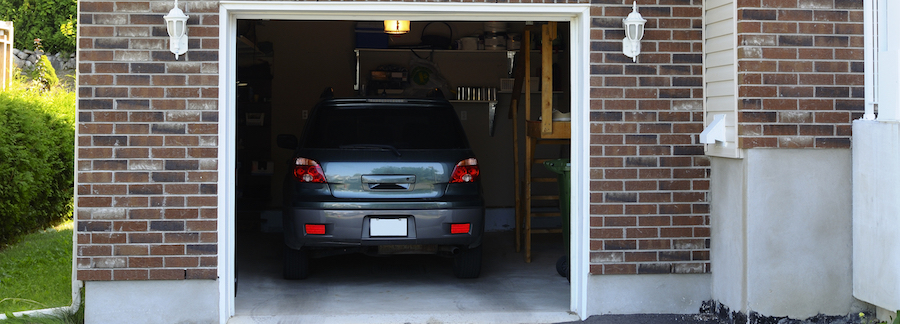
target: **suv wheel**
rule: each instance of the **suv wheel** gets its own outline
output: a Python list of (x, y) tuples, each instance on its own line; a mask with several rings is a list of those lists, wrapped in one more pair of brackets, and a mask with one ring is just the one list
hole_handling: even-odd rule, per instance
[(556, 266), (557, 271), (560, 276), (566, 277), (569, 282), (570, 280), (570, 272), (569, 259), (567, 255), (565, 255), (560, 257), (557, 261)]
[(284, 279), (293, 280), (306, 279), (309, 274), (309, 259), (308, 252), (302, 248), (298, 250), (293, 249), (285, 245), (283, 256), (283, 275)]
[(453, 266), (454, 274), (457, 278), (466, 279), (473, 278), (477, 278), (480, 274), (482, 255), (482, 245), (475, 248), (466, 248), (462, 249), (459, 255), (455, 257)]

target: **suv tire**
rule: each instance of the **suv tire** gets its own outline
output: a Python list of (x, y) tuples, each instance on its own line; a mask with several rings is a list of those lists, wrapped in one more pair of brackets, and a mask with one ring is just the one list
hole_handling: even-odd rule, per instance
[(556, 266), (557, 271), (560, 276), (566, 277), (569, 282), (570, 280), (570, 272), (569, 259), (567, 255), (565, 255), (560, 257), (557, 261)]
[(302, 248), (298, 250), (293, 249), (285, 245), (283, 256), (283, 278), (289, 280), (298, 280), (307, 278), (309, 274), (309, 259), (308, 252)]
[(482, 259), (482, 244), (474, 248), (462, 248), (460, 254), (454, 258), (453, 268), (454, 274), (457, 278), (466, 279), (477, 278), (480, 274)]

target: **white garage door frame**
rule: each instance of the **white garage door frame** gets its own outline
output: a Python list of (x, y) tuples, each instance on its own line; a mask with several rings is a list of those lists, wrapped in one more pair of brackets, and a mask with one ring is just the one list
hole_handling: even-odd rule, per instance
[(557, 21), (570, 23), (570, 63), (572, 118), (571, 158), (572, 162), (571, 230), (571, 277), (570, 310), (583, 319), (587, 318), (587, 289), (589, 237), (588, 207), (589, 203), (589, 138), (590, 4), (518, 4), (462, 3), (360, 2), (280, 2), (258, 1), (221, 1), (220, 5), (219, 100), (219, 197), (218, 202), (219, 220), (218, 225), (219, 237), (218, 262), (220, 323), (225, 323), (234, 313), (234, 287), (235, 223), (234, 202), (236, 147), (236, 65), (237, 19), (327, 20), (380, 20), (389, 19), (461, 21)]

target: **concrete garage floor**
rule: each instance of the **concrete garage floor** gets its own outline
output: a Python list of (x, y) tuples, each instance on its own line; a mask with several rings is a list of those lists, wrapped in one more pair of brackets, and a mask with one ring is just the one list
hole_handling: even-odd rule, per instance
[(524, 263), (523, 253), (515, 253), (513, 232), (486, 232), (483, 266), (480, 278), (464, 280), (453, 277), (451, 259), (424, 255), (373, 257), (355, 254), (313, 259), (310, 278), (299, 281), (283, 280), (281, 273), (281, 239), (279, 233), (239, 232), (237, 236), (238, 286), (235, 301), (235, 317), (229, 320), (228, 324), (257, 323), (557, 323), (578, 320), (577, 316), (568, 313), (570, 295), (568, 281), (556, 273), (555, 262), (564, 253), (560, 234), (535, 235), (533, 263)]

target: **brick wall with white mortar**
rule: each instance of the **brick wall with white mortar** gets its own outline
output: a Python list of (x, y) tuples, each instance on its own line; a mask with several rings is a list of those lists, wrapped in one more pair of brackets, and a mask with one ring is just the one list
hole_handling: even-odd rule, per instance
[(737, 14), (739, 107), (739, 135), (741, 148), (850, 148), (851, 120), (861, 118), (864, 109), (863, 0), (737, 0)]
[[(216, 223), (227, 221), (217, 206), (217, 195), (230, 188), (217, 188), (219, 127), (218, 1), (179, 1), (190, 18), (190, 51), (177, 62), (168, 50), (168, 39), (162, 18), (172, 6), (170, 1), (79, 1), (79, 58), (76, 219), (78, 280), (215, 279), (219, 236)], [(590, 109), (591, 130), (591, 180), (590, 222), (591, 270), (592, 274), (701, 273), (709, 271), (708, 161), (696, 136), (702, 129), (701, 0), (639, 0), (640, 11), (648, 21), (641, 55), (636, 63), (621, 54), (622, 20), (631, 10), (631, 0), (593, 0), (592, 4)]]

